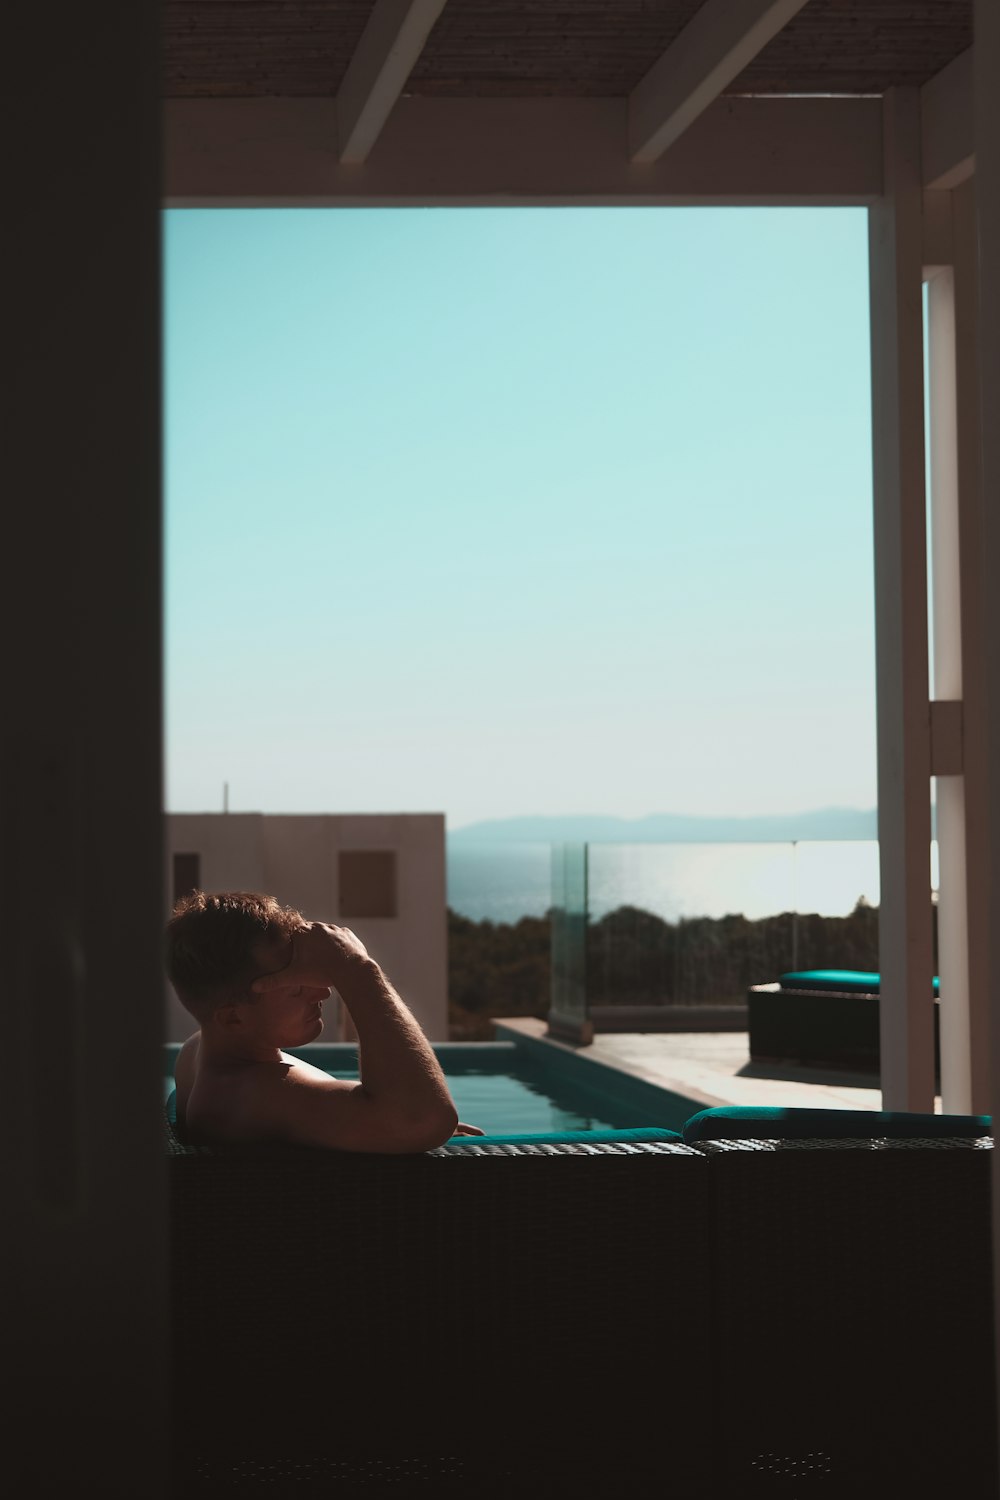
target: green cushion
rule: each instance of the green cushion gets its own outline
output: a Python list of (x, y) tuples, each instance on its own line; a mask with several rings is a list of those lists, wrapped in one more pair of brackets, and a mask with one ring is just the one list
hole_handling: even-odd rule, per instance
[[(782, 974), (779, 981), (782, 988), (815, 992), (834, 991), (846, 993), (880, 993), (880, 976), (878, 972), (831, 969), (817, 969), (806, 971), (795, 971)], [(939, 994), (939, 978), (934, 976), (933, 989), (935, 994)]]
[(491, 1134), (483, 1136), (454, 1136), (445, 1143), (450, 1147), (459, 1146), (511, 1145), (646, 1143), (653, 1142), (679, 1142), (683, 1139), (678, 1132), (658, 1127), (642, 1127), (590, 1131), (584, 1130), (552, 1131)]
[(688, 1144), (707, 1140), (893, 1138), (921, 1139), (968, 1138), (990, 1135), (992, 1117), (962, 1115), (749, 1106), (727, 1106), (698, 1111), (684, 1124), (683, 1139)]

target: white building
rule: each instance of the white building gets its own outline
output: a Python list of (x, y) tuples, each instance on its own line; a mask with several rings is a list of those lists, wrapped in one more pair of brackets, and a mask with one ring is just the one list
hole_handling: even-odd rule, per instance
[[(379, 962), (431, 1040), (447, 1040), (447, 942), (445, 862), (445, 818), (443, 814), (283, 815), (252, 813), (177, 813), (166, 816), (165, 922), (174, 901), (196, 887), (208, 891), (243, 890), (267, 892), (309, 918), (351, 927)], [(167, 985), (167, 1041), (184, 1041), (196, 1024)], [(354, 1038), (344, 1007), (328, 1012), (324, 1041)]]

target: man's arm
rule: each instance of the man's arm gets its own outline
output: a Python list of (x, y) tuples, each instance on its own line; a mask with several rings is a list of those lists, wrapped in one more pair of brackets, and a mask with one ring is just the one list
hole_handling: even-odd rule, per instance
[(292, 1069), (268, 1086), (263, 1104), (268, 1126), (287, 1140), (354, 1151), (423, 1151), (441, 1144), (453, 1134), (459, 1119), (440, 1064), (414, 1017), (359, 939), (348, 929), (314, 923), (294, 936), (292, 960), (285, 969), (257, 980), (252, 987), (258, 991), (301, 985), (331, 985), (336, 987), (350, 1013), (359, 1037), (360, 1083), (351, 1086), (305, 1069)]
[(440, 1063), (416, 1020), (377, 963), (370, 958), (341, 978), (336, 986), (358, 1032), (360, 1085), (372, 1102), (390, 1106), (403, 1117), (414, 1120), (440, 1119), (454, 1126), (458, 1118)]

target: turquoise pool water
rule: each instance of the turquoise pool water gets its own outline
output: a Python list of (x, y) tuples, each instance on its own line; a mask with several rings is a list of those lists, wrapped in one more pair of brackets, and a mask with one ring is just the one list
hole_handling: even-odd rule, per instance
[[(434, 1048), (445, 1072), (461, 1120), (490, 1134), (579, 1130), (600, 1130), (657, 1126), (676, 1130), (699, 1105), (616, 1071), (534, 1044), (502, 1041), (490, 1043), (439, 1043)], [(358, 1079), (357, 1050), (351, 1045), (320, 1043), (289, 1051), (341, 1079)], [(173, 1088), (173, 1064), (178, 1048), (174, 1045), (166, 1047), (165, 1098)]]
[[(628, 1110), (602, 1098), (566, 1088), (552, 1089), (537, 1079), (513, 1073), (500, 1073), (471, 1068), (465, 1071), (445, 1073), (461, 1120), (465, 1123), (478, 1126), (488, 1133), (540, 1132), (618, 1128), (638, 1123), (627, 1116)], [(339, 1068), (326, 1070), (343, 1079), (358, 1079), (357, 1071)]]

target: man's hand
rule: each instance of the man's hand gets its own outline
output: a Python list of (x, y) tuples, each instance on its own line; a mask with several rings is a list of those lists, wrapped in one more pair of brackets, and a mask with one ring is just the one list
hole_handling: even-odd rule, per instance
[(299, 986), (315, 988), (340, 987), (341, 982), (360, 966), (371, 962), (364, 944), (351, 929), (312, 921), (293, 933), (291, 959), (282, 969), (262, 975), (252, 982), (251, 989), (258, 994)]
[(459, 1122), (456, 1126), (453, 1135), (482, 1136), (486, 1133), (480, 1128)]

